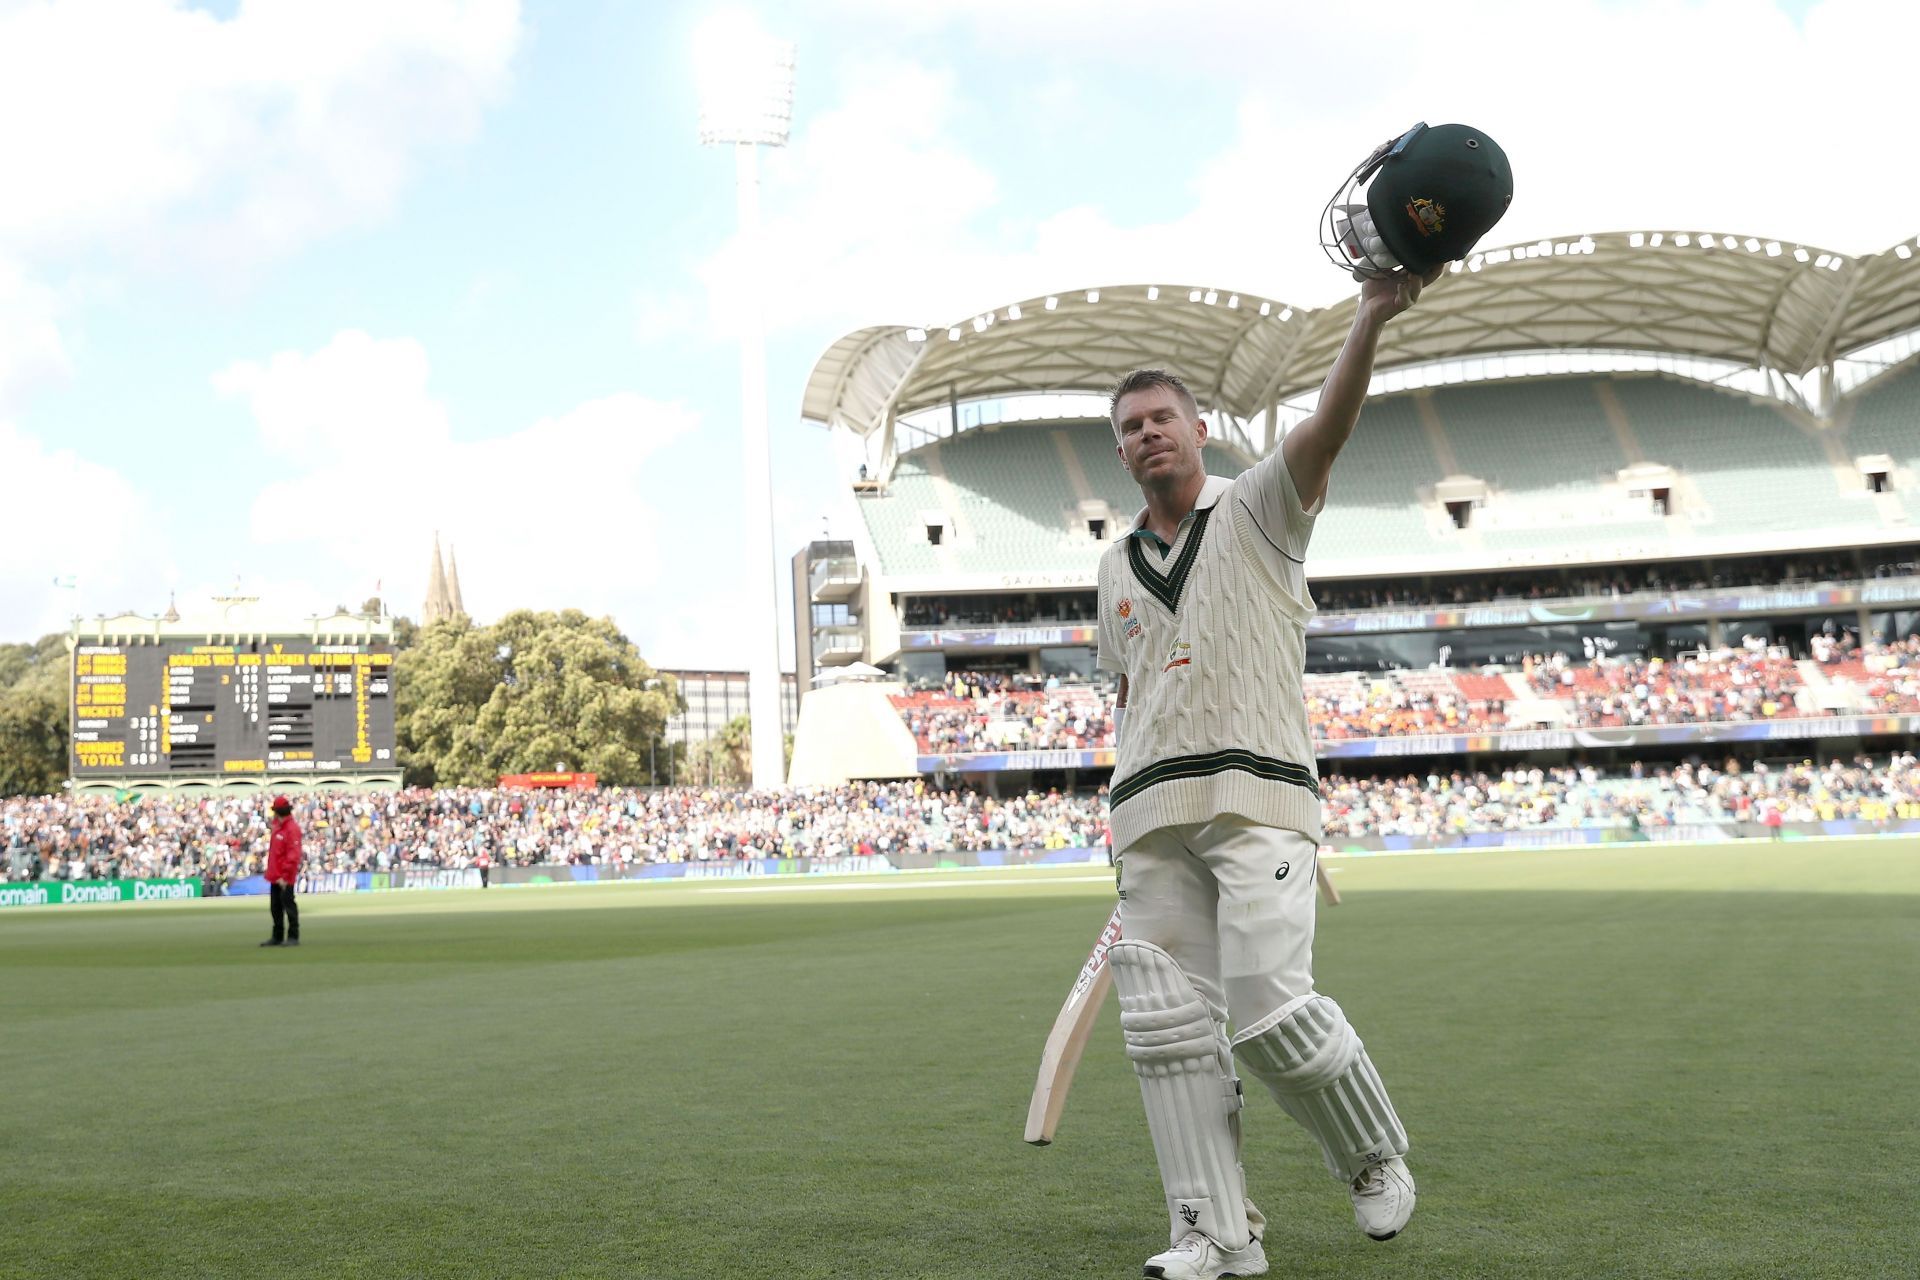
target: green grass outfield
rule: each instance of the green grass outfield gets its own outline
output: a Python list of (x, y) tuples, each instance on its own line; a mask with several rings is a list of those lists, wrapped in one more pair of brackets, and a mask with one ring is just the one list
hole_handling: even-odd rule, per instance
[[(0, 1274), (56, 1277), (1126, 1277), (1164, 1241), (1165, 1221), (1136, 1087), (1109, 1006), (1053, 1148), (1020, 1142), (1039, 1048), (1112, 897), (1099, 869), (898, 876), (873, 885), (826, 879), (308, 897), (300, 951), (262, 951), (263, 899), (0, 911)], [(1249, 1097), (1247, 1167), (1277, 1277), (1910, 1277), (1920, 1273), (1920, 842), (1891, 839), (1333, 860), (1346, 905), (1321, 914), (1318, 977), (1361, 1030), (1412, 1133), (1421, 1207), (1400, 1240), (1369, 1243), (1305, 1138), (1264, 1095)]]

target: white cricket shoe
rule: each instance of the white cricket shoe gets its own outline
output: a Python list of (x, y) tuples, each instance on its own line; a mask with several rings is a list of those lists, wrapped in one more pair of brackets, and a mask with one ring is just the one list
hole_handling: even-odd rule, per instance
[(1371, 1238), (1382, 1241), (1393, 1238), (1407, 1225), (1415, 1206), (1415, 1184), (1403, 1158), (1396, 1156), (1367, 1167), (1352, 1183), (1350, 1193), (1358, 1226)]
[(1259, 1240), (1254, 1237), (1244, 1249), (1230, 1250), (1199, 1231), (1190, 1231), (1169, 1249), (1148, 1259), (1144, 1266), (1144, 1276), (1158, 1280), (1211, 1280), (1226, 1276), (1257, 1276), (1267, 1273), (1268, 1264)]

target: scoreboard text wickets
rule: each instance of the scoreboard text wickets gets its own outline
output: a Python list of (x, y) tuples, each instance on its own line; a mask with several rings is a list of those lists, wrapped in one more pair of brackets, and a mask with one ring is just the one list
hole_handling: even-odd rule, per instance
[(231, 645), (196, 645), (180, 641), (128, 645), (78, 644), (73, 655), (71, 771), (76, 780), (91, 776), (229, 776), (245, 774), (333, 774), (395, 770), (391, 645), (322, 645), (296, 639)]

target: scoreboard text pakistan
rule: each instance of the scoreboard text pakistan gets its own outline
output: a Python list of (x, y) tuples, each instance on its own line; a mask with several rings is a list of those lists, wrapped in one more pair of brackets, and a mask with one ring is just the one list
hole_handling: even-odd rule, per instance
[(205, 776), (210, 779), (250, 774), (334, 775), (396, 769), (391, 644), (316, 644), (306, 640), (263, 640), (232, 644), (195, 644), (178, 638), (153, 643), (103, 644), (80, 642), (73, 650), (72, 777)]

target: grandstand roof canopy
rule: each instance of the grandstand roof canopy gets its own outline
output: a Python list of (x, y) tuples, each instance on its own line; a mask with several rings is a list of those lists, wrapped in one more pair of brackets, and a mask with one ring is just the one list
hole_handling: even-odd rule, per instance
[[(1829, 367), (1836, 359), (1920, 327), (1920, 257), (1912, 240), (1863, 258), (1760, 237), (1670, 231), (1595, 234), (1480, 252), (1454, 267), (1413, 310), (1387, 328), (1379, 347), (1376, 371), (1479, 356), (1558, 350), (1648, 352), (1697, 357), (1798, 377)], [(818, 361), (805, 388), (803, 417), (868, 436), (903, 417), (952, 402), (1038, 392), (1102, 390), (1129, 367), (1160, 364), (1182, 374), (1206, 409), (1244, 422), (1319, 387), (1351, 323), (1357, 298), (1316, 310), (1223, 288), (1132, 284), (1085, 289), (1025, 300), (942, 327), (874, 326), (841, 337)]]

